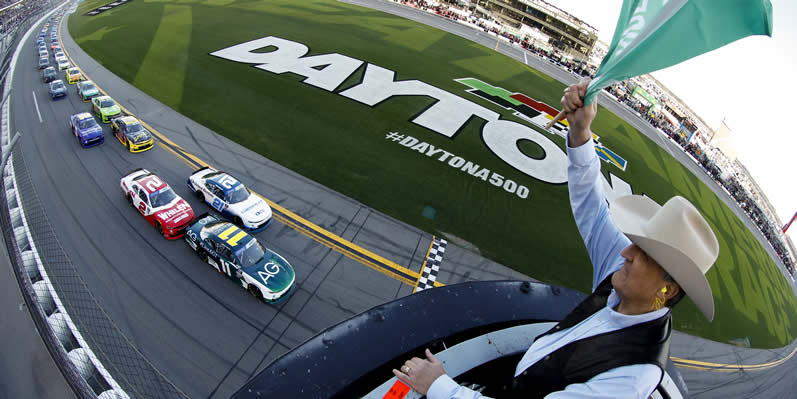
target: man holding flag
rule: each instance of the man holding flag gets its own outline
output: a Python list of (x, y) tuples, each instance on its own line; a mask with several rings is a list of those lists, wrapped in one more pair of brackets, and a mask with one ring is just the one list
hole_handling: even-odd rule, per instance
[[(565, 89), (562, 104), (570, 125), (568, 137), (568, 183), (573, 214), (593, 264), (593, 293), (552, 329), (537, 338), (518, 364), (513, 381), (498, 382), (485, 393), (500, 397), (537, 398), (648, 398), (661, 382), (668, 355), (671, 330), (671, 309), (687, 293), (709, 320), (713, 319), (714, 305), (710, 286), (704, 276), (718, 256), (719, 246), (713, 231), (692, 204), (682, 197), (674, 197), (663, 206), (644, 196), (629, 195), (615, 200), (610, 211), (602, 187), (599, 161), (594, 148), (590, 126), (597, 110), (596, 102), (585, 106), (582, 99), (588, 88), (587, 80)], [(442, 365), (427, 350), (427, 360), (413, 358), (393, 373), (400, 379), (431, 399), (444, 398), (479, 398), (482, 394), (460, 386), (444, 373)]]
[[(647, 197), (635, 195), (620, 197), (609, 205), (602, 189), (600, 163), (594, 148), (590, 126), (597, 113), (597, 93), (612, 83), (670, 66), (749, 35), (772, 33), (772, 8), (768, 0), (625, 0), (610, 49), (593, 79), (565, 88), (560, 116), (566, 116), (570, 127), (567, 140), (569, 195), (575, 220), (593, 265), (593, 293), (552, 329), (536, 338), (518, 364), (512, 381), (496, 381), (483, 393), (501, 397), (536, 398), (648, 398), (661, 382), (669, 352), (671, 329), (671, 308), (687, 295), (710, 321), (714, 315), (713, 295), (705, 275), (717, 259), (720, 245), (705, 219), (689, 201), (679, 196), (672, 198), (662, 206)], [(440, 363), (427, 348), (426, 359), (413, 358), (393, 372), (396, 377), (430, 399), (447, 398), (480, 398), (483, 394), (458, 385), (446, 375)]]

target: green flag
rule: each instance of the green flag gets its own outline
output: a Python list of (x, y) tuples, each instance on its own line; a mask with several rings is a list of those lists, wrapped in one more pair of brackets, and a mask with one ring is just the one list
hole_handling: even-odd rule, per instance
[(586, 93), (584, 103), (591, 104), (600, 90), (614, 83), (636, 76), (662, 69), (715, 49), (744, 37), (754, 35), (772, 35), (772, 7), (769, 0), (625, 0), (611, 45)]

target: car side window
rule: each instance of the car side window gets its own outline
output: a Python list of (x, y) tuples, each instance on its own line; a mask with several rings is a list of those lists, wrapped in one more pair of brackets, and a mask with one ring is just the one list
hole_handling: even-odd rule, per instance
[(146, 193), (140, 188), (139, 187), (138, 192), (139, 197), (143, 202), (148, 203)]
[(219, 253), (227, 260), (232, 260), (232, 254), (229, 248), (228, 248), (222, 244), (218, 244), (220, 248)]

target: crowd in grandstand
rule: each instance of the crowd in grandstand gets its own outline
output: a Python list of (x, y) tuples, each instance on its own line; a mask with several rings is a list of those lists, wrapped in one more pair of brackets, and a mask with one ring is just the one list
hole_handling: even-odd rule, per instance
[(23, 1), (15, 0), (0, 0), (0, 26), (0, 36), (5, 36), (14, 33), (21, 24), (26, 21), (27, 17), (50, 7), (53, 1), (49, 0), (27, 0)]

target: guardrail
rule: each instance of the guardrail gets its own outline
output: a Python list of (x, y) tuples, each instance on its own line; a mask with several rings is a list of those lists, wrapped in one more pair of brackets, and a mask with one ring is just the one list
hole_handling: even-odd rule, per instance
[[(12, 41), (15, 45), (1, 55), (0, 74), (5, 81), (0, 90), (0, 130), (0, 149), (9, 162), (4, 166), (0, 186), (0, 226), (12, 267), (33, 320), (55, 362), (78, 398), (173, 398), (186, 396), (151, 365), (112, 321), (95, 298), (63, 249), (47, 217), (27, 168), (21, 144), (12, 149), (11, 90), (16, 60), (34, 28), (67, 3), (58, 4), (51, 3), (52, 10), (34, 22), (33, 16), (20, 25)], [(20, 39), (17, 32), (26, 32)]]

